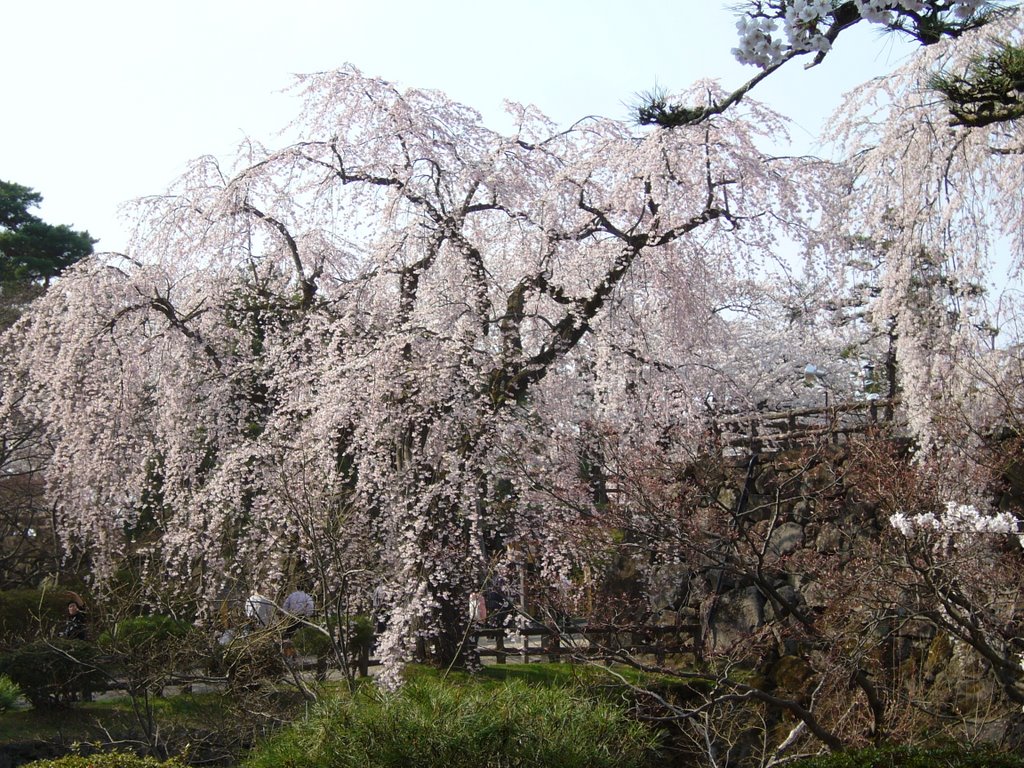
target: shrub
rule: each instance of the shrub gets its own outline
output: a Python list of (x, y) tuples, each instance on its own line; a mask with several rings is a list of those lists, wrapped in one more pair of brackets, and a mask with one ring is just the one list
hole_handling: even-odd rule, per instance
[(56, 628), (60, 627), (66, 619), (67, 613), (66, 609), (68, 600), (66, 592), (59, 589), (51, 590), (20, 589), (14, 590), (0, 591), (0, 649), (13, 647), (51, 633)]
[(1024, 768), (1024, 758), (1015, 755), (986, 750), (972, 750), (954, 746), (935, 747), (896, 747), (874, 748), (838, 752), (795, 761), (789, 764), (791, 768), (938, 768)]
[(103, 686), (107, 677), (96, 665), (99, 654), (98, 649), (90, 643), (74, 640), (56, 639), (52, 641), (38, 641), (18, 648), (0, 656), (0, 675), (5, 675), (19, 687), (27, 699), (36, 707), (49, 706), (68, 702), (80, 695)]
[[(334, 649), (329, 635), (320, 628), (306, 625), (300, 628), (295, 634), (293, 639), (296, 649), (304, 655), (324, 655), (329, 653)], [(347, 642), (349, 647), (353, 652), (357, 652), (359, 648), (372, 646), (375, 635), (373, 621), (366, 615), (356, 615), (349, 618), (347, 625)], [(336, 634), (336, 621), (329, 620), (326, 628), (328, 633)]]
[(108, 753), (99, 753), (87, 756), (81, 755), (70, 755), (55, 759), (37, 761), (27, 764), (24, 768), (184, 768), (183, 764), (173, 759), (163, 762), (151, 757), (140, 757), (131, 753), (121, 752), (110, 752)]
[(230, 691), (250, 690), (257, 687), (263, 682), (281, 676), (285, 671), (280, 644), (275, 633), (265, 631), (237, 637), (221, 650), (218, 662), (222, 671), (228, 676), (228, 687)]
[(21, 691), (17, 684), (5, 675), (0, 675), (0, 714), (12, 708), (21, 695)]
[(325, 656), (332, 651), (331, 640), (324, 632), (317, 628), (305, 626), (297, 631), (293, 639), (294, 646), (299, 654), (309, 656)]
[(170, 675), (184, 662), (193, 658), (194, 654), (187, 641), (192, 631), (192, 625), (166, 616), (156, 615), (135, 617), (118, 622), (114, 629), (101, 635), (98, 642), (103, 650), (112, 655), (113, 659), (127, 678), (131, 689), (159, 690)]
[(515, 683), (499, 686), (420, 679), (408, 683), (395, 694), (385, 694), (366, 685), (351, 696), (323, 702), (309, 718), (266, 742), (247, 762), (247, 768), (349, 768), (422, 767), (479, 768), (515, 765), (568, 768), (628, 768), (644, 765), (653, 752), (653, 733), (637, 722), (629, 720), (622, 710), (565, 688), (537, 688)]
[(349, 640), (350, 646), (354, 649), (371, 647), (375, 638), (374, 624), (370, 617), (363, 615), (358, 615), (353, 618), (349, 627)]
[(117, 623), (112, 631), (103, 634), (100, 640), (101, 644), (106, 644), (125, 652), (148, 654), (159, 652), (167, 645), (186, 636), (192, 628), (190, 624), (161, 615), (135, 617), (123, 620)]

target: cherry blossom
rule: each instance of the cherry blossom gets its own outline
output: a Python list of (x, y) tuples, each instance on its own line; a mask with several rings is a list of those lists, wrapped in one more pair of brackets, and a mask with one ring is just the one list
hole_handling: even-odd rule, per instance
[[(722, 344), (753, 333), (756, 311), (742, 324), (734, 312), (754, 290), (767, 309), (777, 274), (766, 266), (779, 242), (804, 239), (818, 164), (769, 156), (759, 147), (786, 130), (780, 118), (753, 101), (688, 130), (646, 132), (621, 122), (590, 118), (561, 130), (531, 108), (509, 106), (518, 128), (507, 137), (485, 128), (476, 112), (433, 91), (405, 90), (350, 69), (300, 78), (296, 88), (304, 106), (295, 129), (304, 140), (272, 152), (247, 141), (233, 167), (209, 157), (197, 159), (167, 193), (138, 203), (136, 236), (127, 254), (100, 256), (67, 273), (7, 340), (19, 349), (16, 364), (5, 368), (3, 409), (39, 420), (54, 448), (45, 476), (69, 548), (87, 548), (100, 583), (128, 562), (193, 597), (283, 590), (297, 572), (312, 572), (327, 589), (358, 571), (356, 600), (380, 584), (391, 616), (380, 647), (392, 682), (401, 662), (425, 653), (446, 661), (461, 654), (467, 598), (492, 574), (536, 557), (554, 584), (581, 556), (568, 532), (591, 512), (542, 507), (530, 489), (539, 472), (577, 490), (578, 424), (596, 418), (641, 434), (632, 416), (680, 435), (704, 433), (708, 389), (740, 405), (798, 374), (805, 362), (767, 364), (722, 351)], [(684, 96), (711, 103), (722, 91), (707, 81)]]
[(740, 45), (732, 51), (739, 62), (769, 69), (791, 57), (815, 51), (820, 57), (827, 53), (840, 32), (861, 20), (906, 32), (929, 45), (944, 34), (957, 36), (963, 31), (982, 24), (981, 15), (989, 3), (979, 0), (853, 0), (844, 3), (831, 0), (753, 0), (748, 3), (737, 24)]
[[(711, 449), (723, 421), (761, 410), (902, 394), (901, 418), (929, 457), (965, 458), (978, 437), (1013, 416), (1020, 365), (1012, 338), (995, 346), (985, 330), (999, 320), (984, 292), (995, 244), (1008, 242), (1019, 265), (1021, 228), (1019, 126), (1014, 122), (977, 128), (950, 126), (941, 101), (924, 87), (936, 67), (961, 65), (986, 44), (984, 34), (968, 33), (926, 48), (892, 77), (860, 88), (833, 123), (834, 161), (773, 156), (763, 148), (785, 135), (785, 120), (749, 98), (668, 131), (594, 117), (561, 129), (531, 107), (508, 105), (516, 128), (507, 136), (488, 129), (475, 111), (431, 90), (403, 89), (350, 68), (298, 78), (298, 142), (274, 150), (246, 141), (234, 163), (197, 158), (167, 193), (137, 202), (135, 237), (127, 253), (99, 255), (69, 270), (4, 338), (0, 420), (37, 425), (47, 448), (42, 469), (64, 544), (91, 557), (98, 588), (128, 567), (160, 589), (209, 607), (218, 596), (284, 591), (302, 573), (328, 593), (345, 584), (357, 609), (376, 590), (391, 617), (379, 648), (390, 684), (408, 659), (426, 656), (447, 664), (464, 654), (467, 597), (495, 575), (535, 566), (552, 588), (601, 558), (608, 531), (599, 518), (612, 476), (640, 455), (680, 461)], [(774, 62), (797, 50), (824, 50), (829, 3), (760, 4), (742, 27), (751, 56)], [(728, 97), (715, 82), (702, 82), (677, 97), (681, 103), (713, 106)], [(1020, 20), (1007, 15), (997, 33), (1012, 39)], [(861, 2), (864, 18), (886, 8)], [(893, 520), (910, 531), (920, 524), (910, 517)], [(888, 5), (888, 12), (915, 10), (909, 2)], [(884, 388), (864, 372), (885, 371)]]
[(973, 505), (948, 501), (939, 515), (932, 512), (913, 515), (897, 513), (890, 518), (891, 525), (903, 535), (909, 538), (919, 532), (934, 532), (948, 535), (969, 536), (985, 534), (1019, 535), (1019, 522), (1015, 516), (1007, 512), (984, 514)]

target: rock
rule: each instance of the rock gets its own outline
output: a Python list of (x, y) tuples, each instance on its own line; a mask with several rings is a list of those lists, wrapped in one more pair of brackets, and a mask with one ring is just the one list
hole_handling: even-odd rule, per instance
[(718, 596), (710, 610), (706, 612), (707, 633), (711, 652), (716, 653), (724, 652), (740, 642), (765, 623), (765, 601), (759, 590), (754, 586), (730, 591)]
[(808, 523), (813, 517), (814, 507), (812, 499), (802, 498), (793, 504), (791, 514), (793, 519), (802, 523)]
[(690, 575), (689, 568), (680, 564), (667, 564), (652, 569), (646, 576), (646, 589), (651, 609), (656, 612), (660, 610), (677, 607), (685, 598), (685, 591)]
[(842, 530), (836, 525), (829, 523), (825, 523), (821, 527), (815, 539), (814, 547), (818, 553), (832, 553), (840, 551), (844, 542), (844, 538)]
[(795, 522), (788, 522), (777, 526), (771, 533), (768, 544), (768, 550), (779, 557), (791, 554), (803, 546), (804, 540), (804, 533), (803, 526)]
[[(804, 607), (804, 601), (802, 595), (793, 587), (787, 584), (781, 584), (774, 588), (781, 599), (789, 606), (795, 606), (798, 610)], [(788, 614), (790, 609), (782, 603), (770, 598), (765, 607), (765, 619), (770, 622), (784, 617)]]

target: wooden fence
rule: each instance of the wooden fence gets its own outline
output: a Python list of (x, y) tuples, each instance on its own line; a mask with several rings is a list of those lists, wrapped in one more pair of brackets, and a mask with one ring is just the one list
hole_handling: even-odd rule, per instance
[[(699, 659), (702, 655), (701, 628), (699, 624), (686, 624), (671, 626), (611, 626), (573, 622), (566, 627), (555, 629), (542, 625), (534, 625), (522, 628), (501, 628), (477, 627), (466, 638), (481, 659), (493, 658), (496, 664), (543, 662), (559, 662), (565, 659), (605, 659), (621, 653), (653, 656), (660, 665), (671, 655), (687, 654)], [(359, 675), (368, 676), (370, 668), (380, 665), (380, 660), (372, 657), (365, 646), (356, 663)]]
[[(701, 629), (699, 624), (672, 626), (605, 626), (581, 624), (556, 630), (541, 625), (517, 630), (482, 628), (475, 632), (477, 653), (482, 657), (494, 657), (497, 664), (504, 664), (511, 657), (520, 662), (528, 663), (532, 660), (558, 662), (565, 656), (572, 658), (599, 658), (621, 653), (652, 655), (662, 664), (668, 655), (681, 654), (701, 655)], [(518, 647), (506, 648), (506, 641), (510, 638), (519, 640)], [(481, 644), (482, 639), (494, 639), (494, 649)], [(531, 643), (534, 638), (540, 641), (536, 644)]]
[(863, 400), (824, 404), (820, 407), (810, 407), (785, 410), (757, 410), (740, 413), (719, 414), (711, 429), (724, 452), (746, 450), (780, 451), (799, 447), (815, 441), (825, 440), (837, 444), (855, 434), (868, 432), (893, 422), (898, 399), (888, 400)]

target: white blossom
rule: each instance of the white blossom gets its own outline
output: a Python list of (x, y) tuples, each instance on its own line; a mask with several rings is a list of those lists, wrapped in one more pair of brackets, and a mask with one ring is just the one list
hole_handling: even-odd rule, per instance
[(1017, 535), (1020, 529), (1019, 522), (1015, 516), (1007, 512), (1001, 512), (986, 514), (980, 511), (973, 505), (947, 501), (943, 509), (938, 515), (932, 512), (910, 515), (900, 512), (890, 516), (890, 524), (905, 537), (911, 537), (917, 533), (935, 533), (968, 537), (987, 534), (1006, 535)]

